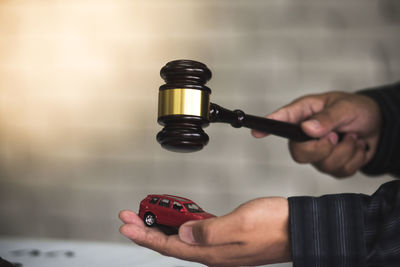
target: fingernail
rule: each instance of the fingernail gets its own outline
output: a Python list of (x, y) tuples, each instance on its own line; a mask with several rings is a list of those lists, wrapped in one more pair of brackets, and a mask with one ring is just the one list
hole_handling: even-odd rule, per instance
[(329, 141), (334, 145), (336, 145), (338, 142), (338, 135), (335, 133), (330, 133), (328, 136)]
[(186, 243), (192, 244), (196, 244), (196, 242), (193, 235), (193, 230), (192, 226), (182, 226), (180, 230), (179, 231), (179, 236), (182, 241)]
[(315, 129), (320, 129), (321, 125), (319, 121), (314, 119), (313, 120), (309, 120), (304, 122), (304, 126), (307, 127)]
[(266, 136), (269, 134), (261, 132), (254, 130), (251, 131), (251, 132), (253, 136), (257, 138), (261, 138)]

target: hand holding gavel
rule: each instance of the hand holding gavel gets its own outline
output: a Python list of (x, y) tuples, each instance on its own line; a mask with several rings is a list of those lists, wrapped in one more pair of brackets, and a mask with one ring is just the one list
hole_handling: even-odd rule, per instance
[(158, 116), (158, 123), (165, 127), (157, 135), (157, 141), (167, 150), (178, 152), (191, 152), (200, 150), (208, 143), (209, 139), (208, 135), (203, 131), (203, 127), (207, 127), (210, 122), (219, 122), (228, 123), (236, 128), (245, 127), (287, 138), (291, 140), (300, 142), (312, 140), (313, 138), (305, 134), (299, 125), (246, 114), (240, 110), (229, 110), (210, 102), (211, 89), (205, 85), (210, 79), (212, 75), (210, 71), (205, 64), (196, 61), (188, 60), (176, 60), (168, 63), (161, 69), (160, 73), (165, 82), (159, 89)]

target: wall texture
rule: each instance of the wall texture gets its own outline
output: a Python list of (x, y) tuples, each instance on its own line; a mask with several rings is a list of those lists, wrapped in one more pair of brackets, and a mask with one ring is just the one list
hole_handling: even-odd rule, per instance
[(211, 125), (206, 130), (212, 139), (203, 151), (192, 154), (177, 154), (162, 150), (155, 140), (155, 135), (161, 128), (156, 122), (158, 86), (162, 84), (158, 71), (169, 60), (184, 58), (202, 61), (212, 69), (214, 75), (209, 84), (213, 91), (212, 101), (228, 108), (240, 108), (249, 113), (264, 115), (304, 94), (333, 90), (354, 91), (358, 89), (396, 81), (400, 76), (400, 3), (396, 0), (342, 0), (338, 1), (318, 0), (232, 0), (204, 1), (154, 0), (141, 1), (121, 0), (66, 0), (52, 1), (2, 0), (0, 7), (0, 235), (66, 238), (126, 242), (118, 233), (118, 211), (127, 208), (137, 210), (139, 201), (149, 193), (170, 193), (192, 198), (207, 210), (219, 215), (229, 212), (241, 203), (256, 197), (274, 195), (318, 195), (343, 192), (359, 192), (369, 194), (390, 177), (371, 179), (359, 174), (347, 180), (337, 180), (319, 173), (309, 166), (298, 165), (291, 160), (285, 140), (275, 137), (258, 140), (252, 138), (247, 129), (234, 129), (226, 125)]

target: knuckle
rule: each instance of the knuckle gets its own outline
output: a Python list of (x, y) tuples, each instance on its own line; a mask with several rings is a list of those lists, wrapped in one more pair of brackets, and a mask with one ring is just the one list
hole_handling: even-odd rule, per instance
[(298, 163), (308, 163), (307, 155), (310, 153), (310, 149), (305, 146), (301, 144), (295, 144), (294, 142), (290, 142), (289, 148), (290, 152), (291, 155), (294, 161)]
[(340, 105), (345, 108), (352, 108), (354, 106), (354, 102), (353, 99), (352, 99), (345, 97), (341, 97), (339, 101), (340, 101)]
[(294, 151), (291, 151), (291, 155), (293, 160), (297, 163), (306, 163), (299, 154)]
[(295, 162), (301, 164), (309, 163), (310, 162), (301, 155), (292, 154), (292, 157)]
[(351, 176), (353, 175), (357, 172), (357, 168), (353, 167), (354, 166), (345, 165), (344, 167), (343, 165), (343, 169), (342, 172), (345, 178), (347, 176)]
[(320, 161), (326, 158), (330, 155), (332, 150), (332, 146), (325, 140), (318, 141), (312, 141), (309, 143), (298, 144), (292, 143), (289, 148), (292, 157), (295, 162), (299, 163), (312, 163)]
[(314, 146), (311, 145), (311, 143), (309, 144), (304, 144), (304, 146), (301, 146), (301, 150), (299, 149), (298, 148), (297, 152), (302, 154), (305, 155), (309, 155), (313, 153), (314, 151)]
[(349, 175), (347, 175), (343, 172), (341, 171), (337, 171), (339, 172), (331, 173), (330, 172), (331, 176), (332, 176), (337, 179), (340, 180), (348, 176)]
[(338, 170), (337, 166), (335, 166), (328, 160), (324, 160), (326, 161), (322, 161), (315, 164), (314, 165), (318, 170), (324, 173), (331, 174), (329, 175), (334, 175), (336, 174)]
[(318, 101), (320, 100), (319, 96), (321, 95), (317, 94), (307, 94), (305, 95), (300, 97), (293, 101), (293, 103), (307, 100), (314, 101)]
[(357, 171), (358, 170), (352, 167), (346, 166), (341, 166), (341, 167), (336, 169), (329, 172), (326, 173), (328, 173), (332, 176), (337, 179), (341, 179), (354, 175)]
[(329, 102), (331, 103), (337, 101), (341, 101), (342, 99), (346, 99), (346, 95), (347, 97), (349, 94), (345, 92), (339, 91), (333, 91), (326, 93), (326, 94), (330, 101)]

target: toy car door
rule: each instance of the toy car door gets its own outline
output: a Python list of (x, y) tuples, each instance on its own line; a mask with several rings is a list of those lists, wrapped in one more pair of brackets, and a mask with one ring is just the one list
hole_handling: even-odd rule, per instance
[(170, 217), (173, 224), (178, 227), (182, 224), (188, 220), (185, 218), (185, 214), (183, 213), (184, 207), (179, 202), (175, 201), (174, 201), (172, 206), (172, 210), (170, 214)]
[(171, 210), (170, 205), (171, 207), (171, 202), (170, 200), (165, 198), (161, 198), (158, 205), (159, 205), (158, 209), (158, 215), (157, 222), (160, 224), (165, 225), (169, 225), (171, 224), (170, 215)]

